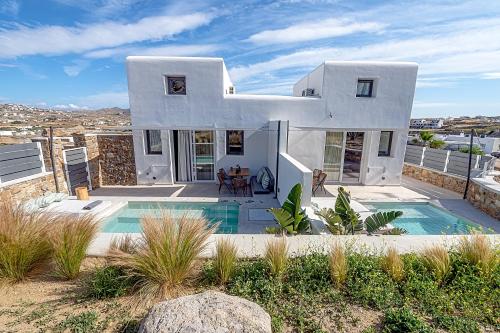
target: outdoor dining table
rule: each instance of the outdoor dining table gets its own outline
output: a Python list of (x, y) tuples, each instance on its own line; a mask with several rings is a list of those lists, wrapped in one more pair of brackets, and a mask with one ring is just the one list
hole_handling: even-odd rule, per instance
[(231, 168), (228, 173), (228, 176), (231, 177), (238, 178), (242, 178), (250, 176), (249, 168), (241, 168), (238, 173), (236, 168)]

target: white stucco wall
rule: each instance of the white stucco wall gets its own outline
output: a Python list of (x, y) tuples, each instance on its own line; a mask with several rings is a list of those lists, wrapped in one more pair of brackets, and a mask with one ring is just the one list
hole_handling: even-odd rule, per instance
[(292, 187), (299, 183), (302, 185), (302, 206), (306, 207), (310, 206), (312, 193), (312, 171), (306, 167), (289, 155), (285, 153), (281, 153), (279, 157), (279, 174), (277, 191), (278, 189), (277, 197), (280, 204), (284, 203)]
[(133, 130), (133, 135), (135, 158), (137, 174), (137, 184), (172, 184), (174, 180), (173, 175), (173, 166), (171, 162), (171, 158), (172, 152), (170, 143), (172, 140), (170, 131), (166, 130), (161, 130), (162, 148), (162, 155), (147, 155), (145, 149), (144, 130)]

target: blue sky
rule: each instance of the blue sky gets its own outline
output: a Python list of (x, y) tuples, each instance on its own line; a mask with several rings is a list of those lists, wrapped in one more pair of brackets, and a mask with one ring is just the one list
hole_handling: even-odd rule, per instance
[(0, 0), (0, 102), (12, 102), (46, 106), (91, 108), (116, 106), (128, 107), (127, 87), (124, 59), (126, 55), (216, 56), (224, 58), (238, 92), (289, 95), (293, 82), (325, 60), (386, 60), (417, 61), (420, 65), (412, 117), (475, 115), (500, 115), (500, 1), (404, 0), (397, 1), (339, 0), (325, 1), (303, 0), (273, 1), (202, 1), (194, 0), (173, 2), (148, 0)]

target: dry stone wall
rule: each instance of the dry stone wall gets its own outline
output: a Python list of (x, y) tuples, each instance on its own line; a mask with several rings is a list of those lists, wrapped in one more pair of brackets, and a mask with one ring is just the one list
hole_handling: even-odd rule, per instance
[(2, 201), (7, 200), (11, 200), (14, 202), (19, 202), (24, 201), (42, 196), (47, 192), (56, 192), (53, 176), (51, 173), (40, 176), (32, 177), (31, 176), (28, 180), (14, 183), (15, 184), (0, 187), (0, 198)]
[(419, 166), (413, 164), (405, 163), (403, 169), (403, 175), (440, 187), (462, 194), (465, 190), (466, 182), (465, 178), (453, 175), (423, 167)]
[(101, 186), (112, 185), (137, 185), (135, 162), (133, 144), (133, 138), (131, 134), (86, 134), (84, 135), (74, 135), (75, 146), (80, 147), (87, 147), (87, 151), (92, 182), (94, 188)]
[(467, 199), (477, 208), (500, 221), (500, 194), (492, 189), (486, 186), (481, 185), (473, 180), (470, 184), (467, 195)]

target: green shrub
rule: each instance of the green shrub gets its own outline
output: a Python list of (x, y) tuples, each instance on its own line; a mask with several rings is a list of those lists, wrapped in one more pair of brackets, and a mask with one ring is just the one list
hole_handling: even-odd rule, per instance
[(401, 308), (395, 309), (390, 309), (386, 311), (384, 315), (383, 328), (382, 333), (424, 333), (433, 332), (433, 330), (422, 320), (415, 315), (410, 309), (405, 307)]
[(94, 273), (85, 281), (85, 288), (87, 297), (97, 299), (101, 299), (124, 296), (131, 290), (133, 283), (123, 270), (122, 268), (114, 266), (105, 266), (96, 269)]
[(478, 324), (474, 321), (470, 319), (454, 316), (443, 315), (445, 316), (440, 316), (436, 318), (436, 324), (440, 327), (446, 329), (451, 332), (464, 333), (479, 333), (480, 331)]
[(67, 215), (62, 215), (54, 219), (51, 226), (50, 241), (52, 247), (53, 259), (55, 266), (55, 274), (60, 277), (68, 279), (74, 279), (79, 275), (81, 264), (86, 255), (87, 249), (93, 239), (96, 235), (98, 230), (98, 221), (91, 215), (86, 215), (75, 217)]
[(225, 238), (217, 241), (216, 248), (215, 258), (213, 263), (216, 274), (218, 279), (221, 284), (227, 283), (233, 274), (236, 265), (237, 255), (237, 249), (235, 245), (231, 240)]
[(68, 331), (72, 333), (87, 333), (98, 332), (102, 331), (98, 327), (98, 314), (94, 311), (87, 311), (81, 313), (77, 315), (70, 315), (65, 319), (58, 324), (55, 330), (57, 332), (66, 332)]
[(48, 233), (48, 225), (46, 217), (36, 212), (29, 212), (20, 205), (16, 205), (7, 199), (0, 202), (0, 278), (4, 278), (12, 281), (19, 281), (24, 279), (31, 273), (48, 261), (51, 253), (51, 247), (47, 237)]

